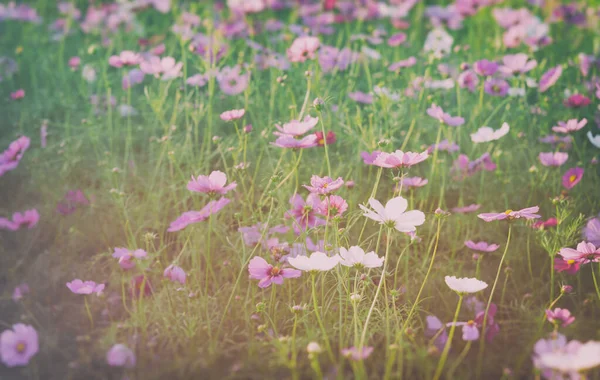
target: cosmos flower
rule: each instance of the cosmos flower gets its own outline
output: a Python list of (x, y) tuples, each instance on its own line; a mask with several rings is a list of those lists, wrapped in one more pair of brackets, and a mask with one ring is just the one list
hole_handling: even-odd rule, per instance
[(596, 217), (589, 220), (583, 230), (583, 234), (586, 240), (596, 246), (600, 246), (600, 217)]
[(399, 188), (402, 187), (402, 189), (408, 189), (417, 188), (425, 186), (428, 182), (428, 180), (420, 177), (402, 177), (399, 184), (395, 187)]
[(496, 62), (487, 60), (488, 59), (483, 59), (474, 63), (473, 68), (475, 72), (479, 75), (484, 76), (493, 76), (498, 70), (499, 66)]
[(348, 204), (342, 197), (335, 195), (330, 195), (321, 202), (318, 207), (318, 212), (323, 215), (328, 216), (328, 218), (341, 217), (348, 208)]
[(553, 310), (545, 310), (547, 320), (551, 323), (565, 327), (569, 325), (575, 321), (575, 317), (571, 315), (570, 311), (567, 309), (556, 308)]
[(283, 284), (283, 278), (297, 278), (301, 276), (301, 271), (289, 268), (281, 268), (271, 265), (265, 260), (259, 256), (255, 256), (249, 261), (248, 270), (250, 274), (250, 278), (260, 280), (258, 284), (259, 288), (264, 288), (269, 287), (272, 283), (279, 285)]
[(39, 221), (40, 217), (39, 213), (36, 209), (33, 209), (22, 212), (18, 212), (14, 213), (11, 220), (4, 218), (0, 218), (0, 229), (7, 229), (11, 231), (15, 231), (21, 228), (26, 227), (30, 229), (36, 226)]
[(542, 217), (536, 213), (540, 210), (538, 206), (535, 206), (527, 208), (521, 210), (515, 211), (509, 209), (502, 213), (482, 213), (477, 216), (487, 222), (499, 220), (510, 220), (523, 218), (528, 220), (532, 219), (536, 219)]
[(562, 178), (562, 186), (569, 190), (571, 189), (580, 182), (582, 178), (584, 173), (584, 169), (579, 167), (575, 167), (570, 169), (566, 171)]
[(232, 182), (226, 186), (227, 178), (226, 174), (220, 171), (214, 171), (208, 176), (200, 175), (195, 178), (192, 175), (192, 180), (188, 182), (187, 189), (193, 192), (212, 194), (218, 194), (223, 195), (237, 187), (236, 182)]
[(465, 119), (461, 117), (453, 117), (449, 114), (444, 112), (442, 108), (433, 103), (430, 108), (427, 109), (427, 114), (432, 117), (436, 119), (441, 123), (444, 123), (450, 126), (459, 126), (465, 123)]
[(88, 295), (94, 293), (99, 296), (101, 295), (105, 287), (105, 284), (97, 284), (93, 281), (83, 281), (79, 279), (76, 279), (66, 284), (66, 285), (73, 293), (77, 294)]
[(302, 271), (328, 271), (332, 269), (337, 266), (341, 259), (339, 255), (337, 254), (331, 257), (326, 254), (322, 252), (317, 251), (308, 256), (298, 255), (300, 256), (292, 257), (288, 258), (288, 263), (292, 266)]
[[(594, 137), (591, 131), (588, 131), (587, 136), (590, 142), (596, 147), (600, 149), (600, 134)], [(1, 166), (0, 168), (0, 176), (1, 174)]]
[(147, 59), (144, 59), (140, 64), (140, 70), (145, 74), (152, 75), (156, 77), (160, 77), (164, 81), (170, 80), (175, 78), (181, 75), (181, 71), (183, 67), (183, 62), (178, 62), (172, 57), (165, 57), (161, 58), (157, 56), (152, 56)]
[(369, 357), (373, 352), (374, 348), (370, 346), (363, 346), (361, 350), (353, 346), (349, 348), (345, 348), (341, 349), (341, 354), (345, 357), (350, 359), (354, 361), (360, 361), (365, 359)]
[[(564, 350), (546, 352), (539, 355), (539, 363), (546, 368), (570, 376), (571, 379), (579, 377), (578, 374), (596, 367), (600, 366), (600, 342), (590, 341), (586, 343), (582, 343), (575, 341), (571, 341), (566, 345)], [(573, 375), (578, 376), (573, 378)]]
[(427, 151), (430, 155), (431, 154), (436, 150), (441, 151), (446, 151), (451, 153), (455, 152), (459, 152), (460, 148), (458, 144), (449, 142), (446, 138), (437, 144), (433, 144), (428, 147)]
[(302, 185), (312, 193), (315, 193), (321, 195), (327, 194), (333, 192), (338, 189), (342, 187), (344, 183), (343, 178), (339, 177), (335, 180), (327, 176), (322, 178), (314, 174), (311, 178), (311, 185)]
[(391, 168), (410, 167), (426, 160), (429, 156), (427, 150), (421, 153), (411, 152), (404, 152), (400, 150), (396, 150), (395, 152), (391, 153), (382, 152), (377, 156), (373, 162), (373, 165), (385, 168)]
[(356, 92), (352, 92), (348, 93), (348, 97), (357, 102), (365, 104), (372, 104), (374, 99), (372, 94), (362, 93), (364, 92), (358, 91), (354, 91)]
[(106, 358), (107, 362), (109, 366), (118, 367), (131, 368), (135, 367), (136, 359), (134, 352), (124, 345), (122, 344), (116, 344), (111, 347), (107, 353)]
[(373, 210), (371, 210), (362, 205), (358, 206), (365, 212), (363, 215), (381, 224), (385, 224), (389, 227), (394, 228), (400, 232), (411, 232), (416, 230), (416, 226), (422, 225), (425, 221), (425, 216), (423, 212), (416, 210), (406, 211), (409, 203), (401, 196), (388, 200), (384, 208), (380, 202), (373, 198), (369, 199), (369, 203)]
[(475, 293), (480, 291), (488, 287), (488, 284), (484, 282), (474, 278), (458, 278), (454, 276), (445, 276), (445, 281), (448, 287), (452, 290), (460, 294)]
[(371, 268), (377, 268), (383, 265), (384, 257), (378, 257), (376, 253), (372, 251), (371, 252), (365, 253), (363, 249), (358, 246), (353, 246), (348, 249), (341, 247), (339, 254), (341, 258), (340, 263), (341, 264), (348, 267)]
[(296, 38), (292, 43), (290, 47), (287, 51), (287, 56), (290, 62), (304, 62), (308, 59), (315, 59), (315, 54), (320, 45), (319, 39), (315, 37), (306, 36), (302, 36)]
[(276, 141), (271, 143), (272, 145), (283, 148), (301, 149), (310, 148), (318, 146), (318, 138), (316, 134), (310, 134), (300, 139), (297, 139), (292, 136), (288, 135), (282, 135), (277, 138)]
[(408, 58), (407, 59), (395, 62), (389, 65), (388, 68), (389, 71), (396, 71), (402, 68), (412, 67), (413, 66), (417, 63), (417, 59), (413, 56), (412, 56)]
[(565, 261), (574, 260), (574, 261), (582, 264), (586, 264), (594, 262), (600, 262), (600, 247), (598, 248), (592, 243), (583, 241), (578, 244), (576, 249), (568, 248), (561, 248), (558, 253)]
[(481, 252), (485, 252), (487, 253), (496, 251), (499, 247), (499, 245), (495, 244), (490, 244), (484, 241), (476, 242), (474, 242), (470, 240), (469, 240), (465, 242), (465, 246), (473, 250)]
[(245, 109), (234, 109), (223, 112), (220, 115), (221, 120), (226, 121), (231, 121), (236, 120), (242, 118), (245, 114)]
[(471, 134), (471, 140), (475, 143), (480, 143), (494, 141), (499, 139), (504, 136), (509, 132), (510, 128), (507, 123), (503, 123), (500, 129), (494, 131), (492, 128), (484, 126), (480, 128), (473, 134)]
[(503, 64), (499, 69), (499, 71), (506, 75), (522, 74), (526, 73), (530, 71), (537, 66), (537, 62), (535, 59), (529, 60), (527, 54), (521, 53), (516, 54), (508, 54), (504, 56), (502, 60)]
[(435, 338), (434, 345), (439, 349), (437, 350), (442, 351), (448, 339), (448, 334), (445, 328), (446, 327), (437, 317), (429, 314), (426, 318), (426, 323), (425, 336), (429, 338), (437, 337)]
[(24, 283), (15, 287), (12, 296), (13, 301), (17, 302), (21, 299), (22, 299), (24, 295), (29, 293), (30, 291), (28, 284)]
[(173, 232), (181, 230), (191, 224), (196, 223), (203, 221), (207, 219), (212, 215), (217, 213), (225, 206), (230, 203), (229, 199), (223, 197), (218, 200), (213, 200), (211, 201), (199, 211), (191, 211), (185, 212), (169, 225), (171, 226), (166, 230), (169, 232)]
[(506, 96), (510, 89), (509, 83), (504, 80), (499, 78), (490, 78), (485, 81), (484, 86), (484, 90), (487, 94), (495, 96)]
[(293, 209), (287, 210), (285, 217), (294, 219), (294, 229), (298, 234), (307, 229), (326, 224), (324, 220), (316, 216), (316, 212), (320, 205), (320, 200), (318, 194), (310, 193), (306, 198), (306, 202), (300, 194), (296, 194), (289, 199)]
[(537, 229), (543, 229), (555, 226), (559, 223), (558, 222), (556, 218), (552, 217), (544, 221), (540, 220), (536, 222), (532, 225), (532, 228)]
[(401, 45), (402, 44), (406, 41), (407, 37), (406, 33), (400, 32), (389, 37), (387, 41), (388, 46), (392, 47), (396, 47)]
[(466, 70), (458, 75), (457, 81), (458, 85), (462, 88), (467, 88), (469, 91), (474, 92), (479, 83), (479, 78), (475, 72), (471, 70)]
[(122, 248), (116, 247), (112, 256), (112, 257), (120, 259), (118, 261), (121, 268), (127, 270), (135, 267), (134, 259), (145, 259), (147, 256), (147, 252), (141, 249), (137, 249), (133, 251), (126, 248)]
[(460, 207), (456, 207), (451, 209), (452, 212), (455, 213), (469, 213), (477, 211), (481, 206), (482, 205), (475, 204), (471, 204), (471, 205)]
[(587, 123), (587, 119), (583, 118), (580, 122), (576, 119), (571, 119), (566, 122), (559, 121), (557, 126), (552, 127), (552, 131), (559, 133), (568, 133), (577, 131), (583, 128)]
[(12, 329), (3, 331), (3, 332), (0, 336), (0, 356), (2, 361), (7, 367), (24, 366), (28, 364), (31, 359), (39, 350), (38, 335), (35, 329), (31, 326), (19, 323), (12, 326)]
[(562, 152), (545, 152), (547, 153), (541, 152), (538, 157), (542, 165), (546, 166), (557, 167), (561, 166), (567, 161), (569, 156), (568, 153)]
[(25, 90), (23, 89), (19, 89), (11, 93), (10, 96), (12, 100), (17, 100), (21, 99), (25, 97)]
[(163, 276), (173, 282), (177, 282), (183, 285), (185, 285), (186, 281), (186, 274), (184, 270), (180, 267), (174, 264), (170, 264), (167, 268), (166, 267), (163, 273)]
[(226, 66), (222, 68), (217, 75), (217, 80), (221, 91), (227, 95), (232, 96), (240, 94), (245, 91), (248, 86), (250, 79), (250, 73), (249, 71), (243, 74), (241, 72), (241, 67), (237, 65), (233, 67)]
[(539, 91), (542, 93), (548, 90), (551, 86), (555, 84), (560, 77), (562, 73), (562, 66), (558, 65), (550, 69), (544, 73), (540, 79), (539, 86)]
[(587, 96), (580, 94), (573, 94), (564, 102), (565, 106), (572, 108), (578, 108), (586, 106), (590, 104), (590, 100)]
[(278, 131), (273, 134), (279, 135), (300, 136), (304, 134), (315, 127), (319, 120), (319, 117), (312, 117), (308, 114), (303, 121), (293, 120), (287, 123), (284, 123), (283, 126), (275, 125)]

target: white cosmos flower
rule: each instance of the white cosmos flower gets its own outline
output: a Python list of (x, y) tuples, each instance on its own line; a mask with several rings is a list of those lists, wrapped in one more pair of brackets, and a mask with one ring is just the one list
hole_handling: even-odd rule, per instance
[(587, 136), (590, 141), (595, 147), (600, 148), (600, 135), (594, 136), (593, 136), (591, 131), (588, 131)]
[(496, 130), (486, 126), (481, 127), (480, 129), (471, 135), (471, 140), (475, 143), (480, 143), (493, 141), (497, 140), (506, 135), (510, 131), (510, 127), (507, 123), (503, 123), (500, 129)]
[(540, 355), (539, 360), (544, 367), (566, 374), (576, 373), (592, 369), (600, 365), (600, 342), (595, 341), (591, 341), (582, 344), (576, 341), (570, 341), (565, 350), (547, 352)]
[(408, 205), (408, 202), (403, 197), (399, 196), (388, 201), (385, 207), (378, 201), (372, 198), (368, 202), (373, 209), (373, 211), (362, 205), (358, 205), (365, 213), (363, 215), (382, 224), (390, 226), (401, 232), (411, 232), (416, 230), (416, 226), (419, 226), (423, 224), (425, 220), (425, 216), (423, 212), (417, 210), (413, 210), (405, 212)]
[(446, 276), (445, 281), (449, 288), (455, 291), (455, 292), (464, 294), (469, 293), (475, 293), (480, 291), (488, 287), (488, 284), (484, 282), (474, 278), (457, 278), (454, 276)]
[(384, 257), (378, 257), (376, 253), (372, 251), (372, 252), (365, 253), (363, 249), (357, 246), (353, 246), (348, 249), (340, 247), (340, 254), (341, 258), (340, 263), (345, 266), (349, 267), (358, 266), (362, 266), (368, 268), (375, 268), (383, 266)]
[(302, 271), (327, 271), (333, 269), (340, 261), (340, 256), (337, 254), (331, 257), (322, 252), (313, 252), (310, 256), (302, 256), (292, 257), (288, 258), (288, 263), (293, 266), (293, 267)]

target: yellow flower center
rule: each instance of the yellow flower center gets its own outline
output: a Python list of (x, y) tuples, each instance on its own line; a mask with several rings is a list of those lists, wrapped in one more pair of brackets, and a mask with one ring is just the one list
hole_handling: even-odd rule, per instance
[(472, 326), (476, 323), (472, 320), (470, 320), (466, 323), (470, 326)]
[(509, 215), (514, 211), (510, 209), (506, 210), (505, 213), (507, 215)]
[(21, 354), (22, 353), (25, 351), (26, 347), (25, 343), (21, 342), (19, 342), (16, 347), (17, 352)]
[(326, 184), (325, 182), (323, 185), (323, 188), (327, 188), (328, 186), (327, 182)]
[(570, 265), (574, 264), (575, 262), (575, 260), (571, 259), (566, 261), (568, 262), (567, 263)]
[(576, 179), (577, 178), (576, 175), (571, 175), (569, 178), (569, 182), (574, 182)]

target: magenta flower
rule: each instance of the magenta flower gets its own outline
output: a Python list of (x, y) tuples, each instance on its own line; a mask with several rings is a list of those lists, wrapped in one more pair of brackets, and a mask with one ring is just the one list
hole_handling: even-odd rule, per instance
[(408, 204), (407, 200), (399, 196), (388, 201), (384, 207), (379, 201), (373, 198), (369, 199), (369, 203), (373, 210), (371, 210), (362, 205), (358, 206), (364, 211), (363, 215), (379, 223), (395, 229), (401, 232), (411, 232), (416, 230), (416, 226), (422, 225), (425, 221), (425, 214), (418, 210), (406, 211)]
[(272, 284), (283, 285), (283, 278), (297, 278), (301, 276), (301, 271), (289, 268), (281, 268), (271, 265), (265, 260), (259, 256), (255, 256), (250, 260), (248, 268), (250, 278), (260, 280), (258, 284), (259, 288), (266, 288)]
[(540, 153), (538, 157), (542, 165), (554, 167), (558, 167), (564, 164), (568, 159), (569, 155), (565, 152), (548, 152), (544, 153)]
[(505, 55), (503, 58), (503, 65), (499, 69), (503, 74), (507, 75), (522, 74), (526, 73), (530, 71), (537, 66), (537, 62), (535, 59), (529, 60), (527, 54), (521, 53), (511, 55)]
[(136, 360), (135, 354), (129, 348), (122, 344), (116, 344), (109, 349), (108, 353), (107, 351), (106, 359), (109, 366), (117, 367), (132, 368), (135, 366)]
[(404, 152), (400, 150), (396, 150), (395, 152), (391, 153), (382, 152), (377, 156), (373, 162), (373, 165), (385, 168), (393, 168), (410, 167), (426, 160), (429, 156), (427, 150), (421, 153), (411, 152)]
[(18, 89), (10, 94), (11, 99), (16, 100), (18, 100), (24, 98), (25, 94), (25, 90), (23, 89)]
[(455, 213), (462, 213), (462, 214), (474, 212), (478, 210), (481, 206), (482, 205), (475, 204), (471, 204), (471, 205), (460, 207), (456, 207), (451, 209), (452, 212)]
[(29, 229), (33, 228), (38, 222), (40, 218), (38, 211), (36, 209), (33, 209), (22, 212), (17, 212), (13, 214), (11, 221), (6, 218), (0, 218), (0, 229), (7, 229), (13, 231), (15, 231), (23, 227), (27, 227)]
[(120, 259), (118, 261), (121, 268), (127, 270), (132, 268), (136, 265), (134, 261), (136, 259), (145, 259), (147, 256), (147, 252), (141, 249), (136, 249), (134, 252), (126, 248), (122, 248), (116, 247), (112, 256), (112, 257)]
[(173, 282), (178, 282), (183, 285), (185, 285), (186, 281), (186, 274), (184, 270), (180, 267), (174, 264), (170, 264), (164, 271), (162, 276), (166, 278)]
[(322, 178), (316, 175), (311, 176), (311, 185), (302, 185), (312, 193), (322, 195), (330, 193), (342, 187), (344, 183), (343, 178), (339, 177), (335, 180), (327, 176)]
[(275, 135), (279, 135), (300, 136), (304, 134), (315, 127), (318, 122), (319, 118), (317, 117), (314, 118), (307, 114), (303, 121), (293, 120), (287, 123), (284, 123), (283, 126), (275, 125), (279, 132), (274, 132)]
[(88, 295), (94, 293), (99, 296), (101, 295), (105, 287), (105, 284), (97, 284), (93, 281), (83, 281), (79, 279), (76, 279), (71, 282), (67, 282), (66, 285), (73, 293), (77, 294)]
[(211, 194), (218, 194), (223, 195), (237, 187), (236, 182), (232, 182), (226, 186), (227, 178), (226, 174), (220, 171), (214, 171), (208, 176), (200, 175), (195, 178), (192, 175), (192, 180), (188, 182), (187, 187), (188, 190), (195, 192)]
[(211, 201), (199, 211), (191, 211), (185, 212), (169, 225), (171, 226), (166, 230), (169, 232), (173, 232), (181, 230), (191, 224), (197, 223), (203, 221), (207, 219), (212, 215), (217, 213), (231, 201), (223, 197), (218, 200), (213, 200)]
[(521, 210), (515, 211), (509, 209), (502, 213), (483, 213), (478, 215), (479, 218), (487, 222), (499, 220), (506, 220), (521, 219), (521, 218), (530, 220), (531, 219), (536, 219), (542, 217), (536, 213), (540, 210), (538, 206), (535, 206), (527, 208)]
[(458, 85), (462, 88), (467, 88), (469, 91), (474, 92), (476, 88), (479, 83), (479, 78), (475, 72), (471, 70), (466, 70), (458, 75), (457, 81)]
[(499, 67), (499, 65), (495, 62), (484, 59), (478, 61), (474, 63), (473, 68), (475, 72), (479, 75), (484, 76), (491, 76), (495, 74)]
[(231, 121), (239, 119), (243, 117), (245, 113), (245, 109), (232, 109), (234, 110), (229, 110), (224, 112), (220, 114), (220, 118), (224, 121)]
[(580, 268), (581, 264), (580, 262), (572, 259), (566, 260), (562, 258), (555, 258), (554, 261), (554, 267), (555, 271), (559, 272), (563, 272), (563, 271), (569, 274), (574, 274), (578, 272)]
[(509, 84), (505, 80), (497, 78), (491, 78), (486, 80), (484, 84), (484, 90), (487, 94), (495, 96), (506, 96), (510, 88)]
[(600, 218), (596, 218), (590, 219), (583, 230), (583, 234), (587, 241), (597, 246), (600, 246)]
[(582, 178), (584, 173), (584, 169), (579, 167), (575, 167), (570, 169), (566, 171), (562, 178), (562, 186), (569, 190), (571, 189), (580, 182)]
[(568, 133), (577, 131), (583, 128), (587, 123), (587, 119), (583, 118), (580, 122), (576, 119), (571, 119), (566, 122), (567, 123), (560, 121), (558, 122), (558, 126), (555, 126), (551, 129), (555, 132), (560, 133)]
[(558, 254), (565, 260), (573, 260), (577, 262), (582, 264), (586, 264), (594, 262), (600, 262), (600, 246), (598, 249), (593, 243), (583, 241), (578, 244), (576, 249), (568, 248), (561, 248)]
[(290, 62), (304, 62), (308, 59), (312, 59), (315, 58), (315, 54), (320, 45), (319, 39), (315, 37), (306, 36), (302, 36), (295, 39), (290, 47), (287, 51), (287, 56)]
[(320, 200), (318, 194), (310, 193), (306, 198), (306, 202), (300, 194), (296, 194), (290, 198), (290, 204), (292, 205), (292, 209), (288, 210), (285, 214), (286, 218), (294, 218), (294, 229), (297, 234), (310, 228), (326, 224), (324, 220), (316, 216), (316, 211), (320, 205)]
[(487, 152), (475, 160), (471, 161), (469, 159), (466, 155), (462, 154), (454, 161), (451, 171), (459, 173), (462, 177), (466, 177), (471, 176), (478, 172), (482, 170), (488, 171), (492, 171), (496, 170), (497, 166), (491, 159), (489, 152)]
[(590, 104), (590, 100), (587, 96), (580, 94), (572, 94), (568, 99), (564, 101), (564, 105), (571, 108), (578, 108), (586, 106)]
[(76, 70), (79, 66), (81, 64), (81, 60), (80, 57), (76, 56), (69, 58), (68, 63), (69, 67), (74, 70)]
[(282, 135), (277, 138), (276, 141), (271, 143), (273, 145), (278, 147), (285, 148), (301, 149), (310, 148), (318, 146), (318, 137), (314, 134), (310, 134), (300, 139), (296, 139), (292, 136), (288, 135)]
[(323, 215), (328, 216), (328, 218), (341, 217), (348, 207), (347, 203), (342, 197), (335, 195), (331, 195), (325, 198), (319, 205), (318, 212)]
[(461, 117), (453, 117), (449, 114), (444, 112), (442, 108), (433, 103), (430, 108), (427, 109), (427, 114), (432, 117), (436, 119), (441, 123), (444, 123), (450, 126), (459, 126), (465, 123), (465, 119)]
[(360, 361), (365, 359), (369, 357), (373, 352), (374, 348), (370, 346), (365, 346), (360, 349), (353, 346), (349, 348), (345, 348), (341, 349), (341, 354), (345, 357), (350, 359), (354, 361)]
[(545, 72), (540, 79), (539, 84), (539, 91), (543, 93), (544, 92), (553, 85), (555, 84), (560, 77), (562, 73), (562, 68), (559, 64), (558, 66), (554, 67)]
[(476, 242), (474, 242), (470, 240), (469, 240), (465, 242), (465, 246), (473, 250), (481, 252), (485, 252), (487, 253), (496, 251), (499, 247), (499, 245), (495, 244), (490, 244), (484, 241)]
[(0, 356), (2, 361), (7, 367), (24, 366), (28, 364), (31, 359), (39, 350), (38, 335), (35, 329), (31, 326), (20, 323), (13, 325), (12, 330), (5, 330), (0, 336)]
[(27, 136), (22, 136), (16, 140), (12, 142), (6, 150), (0, 154), (0, 176), (9, 171), (16, 169), (25, 152), (28, 148), (30, 144), (30, 140)]
[(142, 60), (141, 56), (137, 53), (130, 51), (122, 51), (118, 56), (116, 55), (111, 56), (108, 61), (109, 65), (115, 67), (119, 68), (123, 66), (134, 66), (140, 64)]
[(544, 229), (555, 226), (559, 223), (558, 222), (556, 218), (552, 217), (544, 221), (540, 220), (536, 222), (532, 225), (532, 228), (537, 229)]
[(550, 310), (545, 311), (547, 319), (550, 323), (557, 325), (562, 325), (560, 326), (565, 327), (571, 324), (575, 321), (575, 317), (571, 315), (570, 311), (567, 309), (555, 308), (554, 311)]

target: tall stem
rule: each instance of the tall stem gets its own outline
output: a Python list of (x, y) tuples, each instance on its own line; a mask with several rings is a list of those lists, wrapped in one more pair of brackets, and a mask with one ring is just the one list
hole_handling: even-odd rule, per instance
[(323, 335), (325, 341), (325, 345), (329, 356), (332, 363), (335, 362), (335, 359), (330, 345), (328, 336), (319, 313), (317, 299), (315, 282), (316, 274), (317, 273), (313, 272), (311, 274), (312, 289), (312, 293), (313, 305), (316, 318)]
[(463, 295), (459, 294), (459, 299), (453, 320), (447, 341), (443, 351), (434, 376), (432, 380), (438, 380), (440, 377), (443, 369), (446, 362), (447, 358), (449, 352), (456, 327), (456, 324), (462, 303), (463, 299)]

